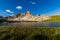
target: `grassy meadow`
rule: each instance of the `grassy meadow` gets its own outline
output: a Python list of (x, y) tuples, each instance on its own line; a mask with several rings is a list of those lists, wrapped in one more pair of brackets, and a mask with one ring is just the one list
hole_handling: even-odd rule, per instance
[(0, 40), (60, 40), (60, 28), (25, 28), (21, 27), (23, 28), (19, 27), (0, 27)]
[(60, 22), (60, 15), (55, 15), (57, 16), (51, 16), (51, 19), (43, 21), (44, 22)]

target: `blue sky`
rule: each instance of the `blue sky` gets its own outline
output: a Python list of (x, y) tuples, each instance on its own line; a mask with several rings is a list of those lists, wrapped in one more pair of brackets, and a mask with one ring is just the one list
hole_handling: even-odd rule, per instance
[(45, 14), (50, 16), (55, 15), (56, 15), (60, 14), (60, 0), (0, 0), (0, 16), (9, 16), (20, 13), (21, 14), (27, 12), (25, 11), (29, 11), (34, 15), (40, 14), (41, 15)]

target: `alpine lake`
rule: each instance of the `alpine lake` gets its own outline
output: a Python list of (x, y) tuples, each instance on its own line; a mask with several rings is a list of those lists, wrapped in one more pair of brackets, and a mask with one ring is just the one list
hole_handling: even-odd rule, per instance
[(2, 27), (7, 26), (11, 26), (9, 27), (13, 26), (16, 27), (14, 26), (23, 27), (36, 27), (34, 28), (39, 27), (39, 28), (42, 27), (48, 27), (46, 28), (51, 27), (51, 28), (56, 27), (60, 27), (60, 22), (13, 22), (9, 23), (0, 23), (0, 26), (4, 26)]

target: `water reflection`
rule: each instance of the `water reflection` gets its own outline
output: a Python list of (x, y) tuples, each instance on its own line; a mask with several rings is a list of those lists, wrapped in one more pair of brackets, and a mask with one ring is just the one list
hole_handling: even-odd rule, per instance
[(10, 23), (4, 24), (0, 24), (0, 26), (15, 26), (26, 27), (60, 27), (60, 23), (58, 22), (21, 22), (17, 23)]

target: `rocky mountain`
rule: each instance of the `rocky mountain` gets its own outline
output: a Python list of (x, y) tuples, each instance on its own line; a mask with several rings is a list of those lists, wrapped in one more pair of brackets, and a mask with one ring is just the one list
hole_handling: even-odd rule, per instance
[(34, 16), (28, 11), (24, 14), (19, 14), (12, 16), (6, 17), (7, 20), (12, 21), (39, 21), (46, 20), (50, 19), (50, 17), (45, 15), (41, 16), (40, 15)]

